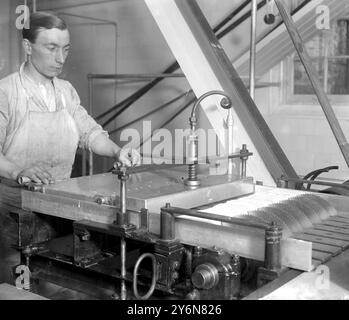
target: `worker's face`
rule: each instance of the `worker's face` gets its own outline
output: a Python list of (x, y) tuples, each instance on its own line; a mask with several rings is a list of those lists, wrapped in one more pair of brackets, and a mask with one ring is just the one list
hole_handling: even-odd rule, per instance
[(70, 39), (68, 30), (62, 30), (55, 28), (51, 29), (43, 29), (37, 33), (37, 37), (34, 43), (27, 41), (24, 46), (26, 52), (31, 58), (31, 62), (39, 73), (48, 78), (52, 78), (59, 75), (61, 72), (69, 51), (70, 45)]

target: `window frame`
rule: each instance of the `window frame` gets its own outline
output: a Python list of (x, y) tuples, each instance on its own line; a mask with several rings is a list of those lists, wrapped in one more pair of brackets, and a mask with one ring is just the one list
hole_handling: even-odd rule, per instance
[[(294, 91), (295, 59), (295, 55), (297, 55), (297, 52), (294, 53), (286, 57), (283, 61), (283, 69), (287, 71), (283, 81), (284, 83), (283, 97), (284, 103), (291, 105), (295, 105), (306, 104), (312, 105), (319, 104), (316, 94), (295, 94)], [(349, 94), (327, 94), (331, 104), (347, 106), (349, 105)], [(339, 55), (334, 57), (330, 56), (319, 57), (319, 59), (324, 58), (324, 66), (328, 65), (328, 60), (339, 59), (349, 59), (348, 55)], [(326, 67), (324, 69), (324, 78), (326, 79), (326, 83), (328, 83), (328, 73)], [(344, 18), (340, 18), (334, 22), (336, 23), (341, 20), (345, 20), (349, 23), (349, 17)], [(328, 42), (326, 42), (325, 52), (329, 51)], [(327, 32), (325, 29), (320, 32)], [(324, 81), (323, 82), (323, 90), (324, 88)]]

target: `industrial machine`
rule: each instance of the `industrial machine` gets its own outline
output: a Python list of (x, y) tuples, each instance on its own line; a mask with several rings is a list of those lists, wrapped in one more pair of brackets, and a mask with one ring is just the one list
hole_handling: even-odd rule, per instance
[[(17, 248), (21, 250), (21, 266), (13, 271), (31, 270), (29, 277), (18, 280), (19, 274), (13, 276), (19, 286), (34, 292), (38, 281), (47, 281), (103, 299), (209, 299), (241, 299), (270, 282), (285, 277), (290, 270), (309, 271), (339, 254), (349, 246), (349, 198), (290, 189), (257, 186), (252, 177), (246, 177), (246, 163), (253, 154), (243, 145), (240, 152), (228, 154), (228, 161), (238, 159), (240, 163), (240, 175), (234, 175), (230, 172), (215, 174), (209, 164), (198, 164), (197, 146), (194, 142), (187, 165), (165, 165), (128, 168), (116, 165), (113, 172), (76, 178), (50, 185), (36, 185), (29, 182), (23, 186), (4, 180), (0, 183), (2, 212), (7, 211), (6, 230), (15, 237)], [(224, 100), (222, 106), (229, 106), (229, 101)], [(192, 123), (195, 117), (194, 112), (191, 118)]]
[[(191, 299), (239, 299), (264, 284), (281, 276), (288, 268), (309, 271), (349, 247), (348, 227), (349, 216), (345, 209), (348, 205), (349, 199), (326, 194), (316, 195), (299, 191), (255, 186), (252, 178), (241, 175), (233, 178), (226, 175), (208, 175), (206, 167), (198, 169), (201, 185), (194, 188), (185, 185), (186, 168), (178, 167), (145, 171), (143, 167), (131, 169), (119, 167), (112, 173), (76, 178), (49, 186), (28, 185), (26, 189), (1, 184), (2, 191), (1, 196), (2, 207), (8, 207), (8, 219), (16, 223), (18, 240), (18, 246), (22, 251), (22, 264), (31, 270), (30, 289), (35, 289), (35, 280), (45, 280), (73, 289), (91, 293), (100, 292), (100, 297), (107, 298), (133, 299), (162, 298), (169, 296)], [(20, 202), (20, 208), (9, 208), (15, 201)], [(247, 153), (235, 154), (244, 161)]]

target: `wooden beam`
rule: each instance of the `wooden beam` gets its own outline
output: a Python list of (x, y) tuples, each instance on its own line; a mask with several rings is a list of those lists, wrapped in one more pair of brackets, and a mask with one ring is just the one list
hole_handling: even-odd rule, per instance
[[(263, 181), (264, 185), (275, 186), (281, 175), (287, 173), (294, 177), (298, 177), (296, 173), (249, 94), (243, 83), (217, 39), (195, 0), (144, 0), (153, 16), (197, 97), (212, 90), (224, 90), (232, 99), (234, 123), (234, 150), (244, 144), (255, 154), (248, 162), (248, 175), (253, 176), (256, 180)], [(223, 124), (227, 117), (227, 111), (219, 107), (221, 97), (213, 96), (202, 101), (201, 106), (207, 119), (212, 127), (217, 133), (221, 133)], [(227, 146), (224, 138), (222, 134), (218, 135), (223, 147)]]

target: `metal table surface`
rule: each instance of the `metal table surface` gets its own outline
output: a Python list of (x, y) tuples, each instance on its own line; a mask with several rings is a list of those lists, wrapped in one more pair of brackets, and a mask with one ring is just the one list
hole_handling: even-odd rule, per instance
[[(130, 174), (127, 184), (127, 208), (130, 210), (138, 211), (142, 208), (146, 208), (153, 212), (159, 212), (157, 211), (169, 201), (171, 205), (186, 208), (191, 208), (249, 194), (254, 192), (253, 178), (228, 177), (225, 173), (224, 175), (210, 174), (209, 167), (201, 167), (199, 171), (199, 177), (201, 181), (201, 185), (195, 189), (185, 186), (183, 182), (187, 175), (187, 166), (177, 166), (169, 169), (156, 169), (149, 172), (143, 172)], [(63, 181), (59, 181), (54, 184), (44, 187), (43, 194), (52, 195), (92, 202), (95, 202), (97, 197), (110, 197), (118, 206), (119, 200), (120, 184), (117, 175), (110, 173), (100, 174), (70, 179)]]

